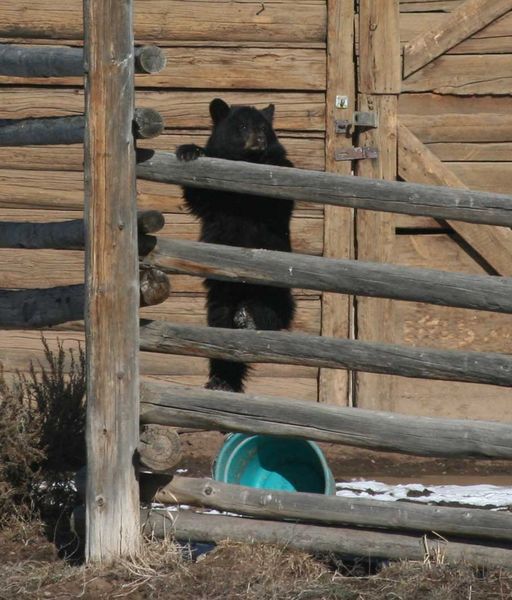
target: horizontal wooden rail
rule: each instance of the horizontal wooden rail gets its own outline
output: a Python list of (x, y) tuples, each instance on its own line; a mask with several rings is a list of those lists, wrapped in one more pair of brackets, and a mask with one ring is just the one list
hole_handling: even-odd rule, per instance
[[(44, 46), (0, 44), (0, 76), (19, 77), (71, 77), (84, 75), (84, 60), (83, 49), (63, 46)], [(162, 50), (155, 46), (142, 46), (135, 49), (135, 72), (151, 74), (160, 72), (165, 66), (166, 62), (165, 56)]]
[(203, 157), (189, 162), (179, 161), (173, 153), (140, 151), (137, 177), (144, 179), (189, 186), (261, 195), (278, 199), (305, 200), (310, 202), (373, 210), (497, 225), (512, 226), (512, 196), (452, 188), (347, 176), (324, 172), (288, 168)]
[(512, 278), (472, 275), (375, 263), (318, 257), (301, 254), (242, 248), (181, 240), (172, 240), (148, 237), (147, 244), (145, 261), (169, 273), (182, 273), (222, 280), (239, 280), (249, 283), (318, 290), (357, 295), (388, 298), (507, 313), (512, 313)]
[(349, 498), (301, 492), (287, 492), (229, 484), (206, 478), (194, 478), (175, 475), (170, 482), (162, 487), (158, 487), (152, 497), (144, 497), (148, 490), (142, 487), (141, 492), (144, 499), (165, 504), (183, 504), (208, 508), (267, 519), (284, 519), (335, 525), (351, 525), (416, 531), (429, 533), (433, 531), (439, 534), (475, 537), (509, 541), (512, 527), (512, 514), (495, 512), (487, 510), (452, 507), (430, 506), (412, 502), (384, 502), (380, 500), (361, 498)]
[[(0, 221), (0, 248), (51, 249), (80, 250), (84, 248), (84, 225), (83, 218), (61, 222), (47, 222), (43, 223)], [(157, 233), (166, 225), (164, 215), (159, 211), (153, 210), (139, 211), (137, 218), (137, 225), (139, 234)]]
[(414, 560), (423, 561), (430, 558), (434, 561), (442, 556), (444, 561), (457, 563), (462, 561), (477, 566), (495, 568), (512, 566), (512, 549), (508, 546), (488, 546), (443, 539), (436, 535), (429, 536), (366, 530), (355, 528), (320, 526), (218, 515), (196, 513), (190, 510), (170, 511), (160, 509), (146, 510), (140, 511), (144, 534), (161, 538), (171, 536), (179, 540), (216, 543), (228, 539), (233, 541), (269, 543), (290, 548), (295, 548), (310, 552), (334, 552), (342, 555), (392, 559), (393, 560)]
[(255, 331), (173, 324), (162, 321), (144, 321), (140, 331), (140, 346), (142, 350), (162, 353), (181, 354), (213, 358), (229, 359), (239, 362), (257, 362), (295, 364), (328, 368), (339, 368), (407, 377), (491, 384), (508, 387), (512, 386), (512, 356), (498, 353), (470, 352), (413, 347), (279, 331)]
[[(0, 146), (49, 145), (76, 144), (83, 143), (84, 135), (85, 119), (83, 115), (77, 116), (51, 117), (17, 120), (0, 120)], [(161, 134), (164, 128), (163, 118), (156, 110), (149, 108), (136, 108), (134, 114), (134, 133), (136, 138), (145, 139), (155, 137)]]
[(358, 447), (423, 456), (456, 457), (512, 458), (512, 425), (486, 421), (442, 419), (401, 415), (394, 413), (326, 405), (275, 397), (267, 397), (207, 390), (162, 382), (142, 382), (141, 387), (141, 423), (200, 428), (208, 430), (233, 431), (304, 438), (319, 441), (345, 444)]
[[(29, 329), (53, 326), (70, 321), (80, 320), (84, 319), (84, 284), (39, 289), (7, 290), (0, 288), (0, 329)], [(140, 290), (140, 307), (151, 306), (164, 302), (170, 295), (170, 284), (166, 275), (157, 269), (142, 269), (139, 282)]]

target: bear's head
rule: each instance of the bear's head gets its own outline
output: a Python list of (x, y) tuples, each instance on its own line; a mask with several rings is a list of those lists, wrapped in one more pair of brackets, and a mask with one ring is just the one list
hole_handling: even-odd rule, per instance
[(211, 137), (208, 143), (209, 155), (233, 160), (258, 161), (266, 154), (270, 146), (276, 143), (277, 139), (272, 126), (274, 107), (273, 103), (261, 110), (248, 106), (230, 106), (221, 99), (217, 98), (210, 103), (210, 113), (213, 123), (213, 129)]

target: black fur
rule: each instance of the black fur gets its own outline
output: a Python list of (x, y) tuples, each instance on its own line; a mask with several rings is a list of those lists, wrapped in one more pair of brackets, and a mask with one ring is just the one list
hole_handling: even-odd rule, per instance
[[(262, 248), (290, 252), (290, 220), (293, 209), (293, 202), (254, 196), (248, 198), (245, 194), (184, 187), (184, 197), (189, 210), (202, 221), (200, 241), (251, 248)], [(262, 110), (247, 106), (230, 106), (220, 99), (214, 99), (209, 106), (213, 124), (212, 133), (204, 149), (194, 145), (183, 145), (177, 148), (177, 157), (181, 160), (192, 160), (204, 156), (282, 166), (293, 167), (292, 163), (286, 158), (286, 151), (278, 140), (272, 126), (274, 108), (272, 104)], [(265, 330), (288, 329), (293, 318), (295, 307), (290, 289), (217, 281), (208, 279), (204, 282), (207, 289), (207, 313), (209, 326), (229, 328), (247, 328)], [(206, 388), (243, 391), (248, 368), (246, 364), (214, 359), (210, 363), (210, 376)]]

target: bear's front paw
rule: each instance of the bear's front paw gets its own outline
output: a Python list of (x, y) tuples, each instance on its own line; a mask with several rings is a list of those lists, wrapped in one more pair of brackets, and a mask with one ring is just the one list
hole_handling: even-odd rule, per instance
[(185, 144), (187, 145), (182, 145), (177, 148), (176, 153), (178, 160), (185, 161), (189, 161), (197, 159), (197, 158), (205, 155), (203, 148), (200, 147), (194, 144)]

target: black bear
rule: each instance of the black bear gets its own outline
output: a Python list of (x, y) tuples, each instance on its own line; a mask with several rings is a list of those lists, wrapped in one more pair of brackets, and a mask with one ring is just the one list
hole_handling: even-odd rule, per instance
[[(239, 193), (184, 187), (184, 197), (189, 211), (201, 220), (200, 240), (204, 242), (252, 248), (259, 248), (291, 252), (290, 237), (290, 220), (293, 209), (293, 202)], [(221, 99), (214, 99), (210, 104), (210, 114), (214, 125), (205, 149), (193, 144), (179, 146), (176, 152), (178, 159), (188, 161), (203, 156), (289, 167), (294, 166), (286, 157), (286, 151), (279, 142), (273, 128), (274, 104), (261, 110), (248, 106), (230, 106)], [(207, 317), (209, 326), (228, 328), (271, 330), (287, 329), (293, 318), (295, 307), (290, 290), (262, 285), (253, 285), (207, 279), (205, 283), (207, 290)], [(212, 358), (207, 388), (243, 392), (248, 369), (246, 364)]]

